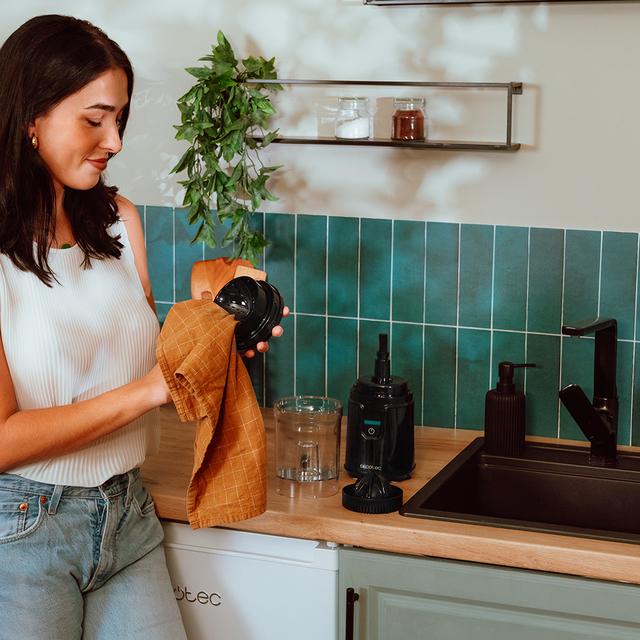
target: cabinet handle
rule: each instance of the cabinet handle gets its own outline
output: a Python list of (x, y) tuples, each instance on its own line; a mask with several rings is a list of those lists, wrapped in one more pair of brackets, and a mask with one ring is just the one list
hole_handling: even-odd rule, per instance
[(353, 640), (354, 636), (354, 603), (359, 600), (359, 594), (355, 592), (353, 588), (346, 588), (346, 617), (345, 640)]

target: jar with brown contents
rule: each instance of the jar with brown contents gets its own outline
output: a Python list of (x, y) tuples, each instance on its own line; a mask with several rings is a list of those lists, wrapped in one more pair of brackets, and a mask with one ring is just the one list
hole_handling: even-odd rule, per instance
[(424, 114), (425, 98), (395, 98), (394, 103), (395, 110), (393, 117), (392, 140), (425, 141), (425, 119)]

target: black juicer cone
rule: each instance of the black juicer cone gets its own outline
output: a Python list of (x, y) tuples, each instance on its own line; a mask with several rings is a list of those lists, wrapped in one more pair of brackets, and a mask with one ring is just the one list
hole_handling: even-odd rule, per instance
[(355, 483), (345, 486), (342, 493), (342, 503), (345, 508), (356, 512), (376, 514), (388, 513), (399, 510), (403, 501), (403, 492), (401, 488), (393, 485), (378, 471), (372, 470), (361, 476)]

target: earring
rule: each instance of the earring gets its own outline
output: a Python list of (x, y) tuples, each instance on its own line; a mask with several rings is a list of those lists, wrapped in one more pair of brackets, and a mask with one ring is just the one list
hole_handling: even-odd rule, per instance
[(31, 138), (31, 143), (34, 150), (37, 149), (38, 149), (39, 143), (37, 136), (34, 133)]

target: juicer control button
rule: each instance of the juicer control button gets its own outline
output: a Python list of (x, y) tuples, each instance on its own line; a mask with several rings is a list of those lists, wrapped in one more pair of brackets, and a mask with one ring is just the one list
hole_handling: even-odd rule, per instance
[(362, 425), (362, 429), (364, 437), (368, 439), (379, 439), (382, 434), (382, 424), (380, 420), (364, 419)]

